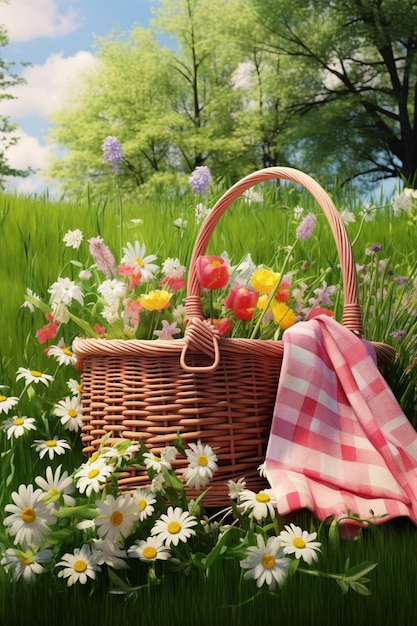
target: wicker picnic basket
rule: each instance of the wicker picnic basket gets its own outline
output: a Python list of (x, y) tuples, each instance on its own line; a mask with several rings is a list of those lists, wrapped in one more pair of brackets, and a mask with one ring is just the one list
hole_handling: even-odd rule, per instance
[[(220, 218), (233, 202), (252, 186), (274, 179), (283, 179), (300, 185), (310, 192), (325, 214), (335, 241), (341, 265), (344, 295), (343, 325), (362, 337), (362, 321), (357, 289), (356, 270), (349, 239), (339, 213), (323, 188), (309, 176), (293, 168), (271, 167), (252, 173), (231, 187), (217, 202), (203, 224), (193, 250), (188, 279), (186, 301), (186, 330), (184, 339), (165, 340), (116, 340), (75, 338), (73, 349), (81, 373), (83, 414), (82, 434), (83, 452), (88, 456), (98, 448), (102, 436), (111, 433), (114, 438), (142, 439), (146, 446), (156, 454), (174, 441), (178, 431), (184, 443), (201, 441), (213, 447), (219, 459), (218, 467), (204, 500), (205, 505), (211, 507), (223, 506), (229, 502), (227, 480), (245, 477), (248, 488), (258, 490), (268, 486), (257, 470), (264, 459), (283, 355), (283, 344), (281, 340), (220, 339), (211, 325), (204, 319), (195, 267), (196, 259), (205, 252), (212, 233)], [(122, 490), (150, 484), (146, 473), (131, 471), (121, 475), (119, 482)], [(374, 344), (381, 362), (392, 357), (392, 349), (384, 344)], [(185, 464), (180, 461), (176, 468), (180, 473)]]

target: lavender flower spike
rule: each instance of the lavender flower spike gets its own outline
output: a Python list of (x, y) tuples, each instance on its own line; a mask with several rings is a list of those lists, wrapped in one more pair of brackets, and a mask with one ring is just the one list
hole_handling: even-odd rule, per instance
[(298, 227), (296, 231), (296, 235), (297, 239), (302, 240), (306, 240), (311, 236), (315, 226), (316, 222), (316, 216), (310, 212), (303, 220)]
[(103, 155), (103, 162), (109, 163), (111, 167), (114, 174), (118, 175), (122, 173), (122, 164), (124, 160), (124, 155), (122, 150), (121, 145), (117, 138), (113, 136), (107, 136), (104, 141), (102, 145)]
[(211, 182), (211, 176), (210, 169), (206, 166), (197, 166), (192, 173), (189, 180), (190, 185), (193, 193), (195, 194), (197, 193), (204, 194)]

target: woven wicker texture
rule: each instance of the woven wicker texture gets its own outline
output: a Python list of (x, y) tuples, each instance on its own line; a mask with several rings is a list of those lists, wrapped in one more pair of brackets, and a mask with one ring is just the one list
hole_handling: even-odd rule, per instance
[[(83, 339), (77, 337), (72, 346), (82, 376), (83, 425), (82, 430), (83, 452), (88, 455), (98, 448), (102, 436), (110, 432), (113, 436), (142, 441), (156, 454), (174, 441), (178, 431), (185, 443), (199, 440), (212, 446), (219, 459), (219, 468), (210, 484), (210, 490), (203, 500), (206, 506), (222, 506), (229, 502), (227, 480), (245, 477), (249, 488), (258, 490), (268, 485), (259, 475), (258, 466), (264, 461), (283, 354), (283, 342), (242, 339), (219, 339), (215, 331), (204, 318), (201, 306), (200, 290), (195, 269), (195, 260), (205, 252), (213, 231), (221, 216), (244, 191), (257, 184), (273, 179), (283, 179), (299, 184), (312, 194), (326, 216), (334, 238), (341, 264), (344, 294), (343, 325), (362, 337), (361, 309), (359, 305), (355, 265), (348, 236), (337, 209), (322, 187), (309, 176), (293, 168), (275, 167), (261, 170), (246, 177), (229, 189), (218, 201), (203, 224), (193, 250), (187, 286), (186, 309), (187, 330), (184, 338), (170, 341)], [(150, 483), (146, 474), (133, 472), (122, 475), (119, 483), (123, 490)], [(392, 357), (392, 348), (378, 343), (376, 352), (383, 361)], [(180, 472), (186, 463), (179, 461), (176, 467)]]

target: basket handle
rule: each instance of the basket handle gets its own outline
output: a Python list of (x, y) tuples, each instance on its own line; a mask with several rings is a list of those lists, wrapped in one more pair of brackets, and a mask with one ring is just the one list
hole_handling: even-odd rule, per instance
[[(300, 185), (310, 192), (325, 214), (335, 241), (341, 266), (344, 295), (344, 303), (342, 321), (343, 325), (361, 338), (363, 333), (361, 312), (358, 293), (356, 269), (349, 238), (342, 219), (332, 200), (320, 185), (308, 175), (296, 169), (287, 167), (270, 167), (255, 172), (243, 178), (226, 191), (216, 203), (203, 223), (193, 249), (187, 286), (185, 320), (187, 327), (193, 324), (193, 320), (204, 320), (201, 301), (200, 288), (196, 272), (196, 261), (199, 256), (204, 255), (214, 229), (221, 217), (233, 202), (252, 186), (271, 180), (278, 179), (287, 180)], [(200, 368), (185, 368), (191, 371), (201, 371)], [(185, 365), (185, 357), (183, 353), (182, 364)], [(213, 345), (218, 341), (213, 336)]]

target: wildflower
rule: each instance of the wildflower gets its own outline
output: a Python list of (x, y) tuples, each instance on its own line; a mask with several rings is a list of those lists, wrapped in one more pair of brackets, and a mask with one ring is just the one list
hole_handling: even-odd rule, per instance
[(406, 331), (402, 330), (392, 330), (394, 331), (390, 332), (390, 336), (398, 340), (401, 340), (405, 338), (407, 334)]
[(202, 287), (209, 289), (217, 289), (225, 287), (229, 281), (230, 275), (229, 265), (224, 259), (218, 256), (210, 255), (205, 255), (197, 258), (196, 260), (195, 267), (198, 280)]
[(173, 446), (167, 446), (162, 450), (161, 455), (161, 460), (167, 462), (167, 463), (171, 463), (175, 460), (177, 452), (176, 448)]
[(26, 387), (27, 386), (33, 383), (37, 384), (41, 383), (48, 387), (49, 383), (53, 381), (54, 377), (50, 375), (42, 373), (36, 370), (30, 370), (26, 368), (19, 367), (17, 372), (16, 381), (24, 379)]
[[(31, 302), (29, 300), (25, 299), (25, 300), (21, 306), (29, 309), (31, 313), (33, 313), (35, 309), (35, 305)], [(41, 298), (34, 292), (29, 288), (26, 289), (26, 294), (31, 298), (35, 300), (40, 302)]]
[(72, 477), (69, 476), (67, 470), (61, 473), (62, 465), (59, 465), (56, 469), (54, 474), (50, 466), (47, 467), (45, 473), (45, 477), (39, 476), (35, 477), (35, 483), (41, 488), (44, 495), (43, 500), (47, 503), (55, 503), (61, 500), (65, 506), (75, 506), (75, 500), (72, 496), (68, 495), (74, 491), (74, 485)]
[(108, 324), (112, 324), (113, 323), (120, 319), (119, 308), (119, 301), (113, 301), (112, 303), (103, 307), (101, 314)]
[(162, 265), (162, 271), (166, 277), (170, 278), (181, 279), (185, 275), (186, 267), (181, 264), (178, 258), (167, 258)]
[(81, 393), (81, 383), (77, 380), (73, 378), (69, 378), (67, 381), (67, 386), (72, 394), (78, 397)]
[(269, 515), (272, 519), (275, 515), (275, 510), (276, 500), (273, 495), (272, 490), (268, 489), (263, 490), (257, 493), (247, 489), (245, 489), (240, 495), (239, 499), (243, 507), (244, 511), (249, 511), (249, 517), (254, 518), (258, 521), (265, 519)]
[(50, 339), (55, 339), (56, 335), (60, 324), (51, 322), (45, 325), (41, 328), (36, 331), (35, 336), (37, 337), (40, 344), (46, 343)]
[(57, 575), (59, 577), (67, 578), (68, 588), (77, 582), (81, 584), (86, 584), (88, 578), (95, 579), (96, 573), (100, 569), (96, 561), (96, 555), (93, 554), (90, 546), (85, 544), (80, 548), (75, 548), (73, 553), (68, 553), (64, 554), (61, 560), (57, 563), (56, 567), (63, 567), (64, 569), (59, 571)]
[(365, 254), (369, 256), (370, 256), (378, 252), (382, 251), (382, 245), (379, 243), (374, 243), (365, 250)]
[(75, 476), (77, 488), (81, 494), (85, 493), (87, 498), (90, 496), (92, 492), (99, 492), (101, 486), (106, 482), (113, 471), (112, 467), (108, 465), (107, 466), (103, 460), (99, 460), (94, 463), (87, 463), (82, 465), (77, 471)]
[(85, 281), (90, 280), (92, 276), (92, 272), (91, 271), (87, 269), (83, 269), (82, 271), (81, 269), (78, 275), (79, 279)]
[(110, 540), (107, 536), (105, 539), (101, 538), (92, 540), (92, 552), (93, 558), (98, 566), (105, 564), (114, 569), (126, 569), (129, 565), (122, 559), (126, 558), (126, 551), (120, 542), (116, 541), (116, 542)]
[(34, 490), (33, 485), (26, 486), (21, 483), (17, 492), (13, 492), (11, 495), (14, 504), (7, 504), (4, 511), (12, 513), (5, 518), (3, 522), (5, 526), (10, 526), (9, 532), (14, 538), (15, 544), (39, 547), (44, 540), (45, 535), (49, 534), (51, 525), (57, 520), (51, 512), (48, 506), (43, 500), (43, 491), (39, 489)]
[(9, 414), (7, 413), (11, 410), (10, 409), (17, 405), (19, 401), (19, 397), (0, 395), (0, 414), (2, 413)]
[(155, 475), (155, 476), (152, 480), (151, 485), (151, 489), (152, 493), (158, 493), (163, 494), (165, 493), (164, 486), (166, 481), (164, 476), (161, 472)]
[(56, 404), (54, 408), (54, 414), (58, 417), (60, 417), (61, 424), (68, 430), (78, 432), (82, 424), (82, 404), (79, 396), (68, 397), (68, 396)]
[(132, 497), (133, 501), (136, 502), (138, 509), (138, 516), (140, 522), (151, 516), (154, 510), (154, 504), (156, 503), (156, 499), (151, 491), (142, 488), (138, 488), (133, 492)]
[(234, 269), (241, 280), (247, 281), (256, 269), (256, 265), (253, 261), (250, 253), (248, 253), (238, 264)]
[(250, 205), (249, 206), (253, 203), (261, 203), (263, 202), (263, 198), (262, 194), (256, 191), (252, 188), (246, 190), (245, 191), (242, 195), (246, 204)]
[(60, 302), (52, 302), (51, 306), (52, 310), (52, 314), (54, 323), (66, 323), (69, 321), (70, 317), (68, 306)]
[(393, 207), (394, 213), (397, 217), (402, 210), (408, 212), (412, 211), (413, 205), (413, 198), (416, 198), (416, 191), (410, 188), (405, 188), (402, 193), (395, 195), (393, 202)]
[(159, 268), (156, 264), (151, 262), (158, 258), (154, 255), (150, 255), (146, 256), (146, 247), (141, 245), (136, 241), (134, 245), (127, 243), (127, 246), (123, 248), (124, 255), (121, 262), (131, 267), (135, 267), (135, 272), (141, 274), (142, 282), (146, 283), (153, 279)]
[(348, 209), (345, 209), (341, 211), (341, 217), (344, 223), (345, 224), (352, 223), (356, 221), (355, 215), (352, 211)]
[(298, 221), (302, 216), (304, 211), (304, 208), (299, 206), (296, 206), (294, 209), (294, 219)]
[(296, 230), (296, 235), (297, 239), (301, 240), (305, 240), (309, 238), (312, 234), (316, 223), (316, 216), (310, 212), (303, 220), (300, 224)]
[(157, 520), (151, 531), (151, 535), (159, 535), (167, 547), (172, 544), (176, 546), (180, 541), (185, 543), (190, 536), (195, 535), (195, 530), (191, 528), (197, 524), (197, 519), (189, 514), (188, 511), (183, 511), (179, 506), (174, 509), (171, 505), (167, 510), (167, 514), (162, 514), (159, 520)]
[(76, 358), (73, 353), (70, 349), (65, 346), (67, 345), (63, 344), (53, 345), (48, 348), (48, 356), (51, 356), (55, 357), (59, 365), (75, 365), (76, 361)]
[(241, 477), (243, 478), (238, 479), (238, 481), (228, 480), (229, 493), (228, 494), (230, 499), (236, 500), (240, 497), (241, 493), (245, 490), (246, 484), (245, 478)]
[(395, 282), (400, 286), (403, 286), (407, 284), (409, 282), (409, 278), (404, 276), (399, 276), (394, 278)]
[(81, 288), (68, 278), (58, 278), (58, 280), (52, 284), (48, 291), (51, 294), (50, 299), (51, 304), (63, 304), (67, 306), (71, 306), (73, 298), (82, 306), (84, 302), (83, 294)]
[(280, 275), (265, 267), (260, 267), (255, 270), (250, 279), (249, 284), (253, 287), (255, 291), (264, 294), (268, 294), (272, 292), (280, 278)]
[(107, 279), (97, 287), (97, 291), (103, 298), (107, 303), (111, 304), (117, 301), (117, 305), (121, 298), (124, 298), (126, 295), (127, 288), (126, 284), (119, 280), (115, 279)]
[(283, 531), (281, 531), (278, 537), (283, 547), (284, 554), (294, 554), (296, 559), (302, 558), (306, 563), (310, 564), (318, 559), (317, 552), (320, 552), (321, 543), (316, 541), (317, 532), (309, 533), (292, 523), (289, 525), (285, 525)]
[(90, 253), (93, 257), (97, 268), (103, 272), (108, 279), (115, 276), (115, 261), (113, 255), (101, 237), (96, 237), (88, 240)]
[(137, 509), (136, 504), (128, 492), (119, 496), (115, 499), (113, 495), (109, 494), (104, 501), (96, 501), (96, 506), (97, 516), (95, 519), (95, 523), (99, 537), (105, 537), (111, 541), (116, 541), (120, 536), (127, 537), (130, 533), (137, 516)]
[(201, 203), (198, 203), (195, 208), (195, 217), (196, 223), (197, 225), (201, 223), (207, 216), (210, 212), (211, 209), (207, 207)]
[(154, 331), (154, 335), (156, 335), (159, 340), (172, 340), (174, 335), (181, 333), (181, 329), (177, 327), (176, 322), (170, 323), (166, 320), (162, 320), (162, 329)]
[(208, 444), (202, 444), (200, 440), (196, 443), (190, 443), (189, 448), (185, 451), (189, 466), (191, 469), (195, 469), (201, 477), (208, 477), (210, 480), (217, 469), (217, 463), (218, 459), (216, 455)]
[(103, 458), (110, 459), (111, 462), (117, 464), (115, 465), (120, 465), (120, 462), (124, 459), (128, 460), (132, 458), (132, 456), (138, 452), (139, 448), (138, 444), (132, 444), (131, 441), (122, 439), (113, 444), (110, 448), (102, 450), (101, 455)]
[(42, 564), (48, 561), (52, 558), (53, 554), (50, 549), (46, 549), (39, 551), (29, 547), (25, 550), (14, 548), (7, 548), (1, 561), (1, 565), (3, 565), (7, 573), (12, 572), (14, 581), (18, 581), (21, 577), (27, 583), (33, 583), (36, 576), (46, 571)]
[(123, 173), (122, 166), (124, 160), (124, 156), (121, 145), (119, 141), (116, 137), (112, 136), (107, 136), (103, 142), (102, 146), (103, 156), (103, 162), (110, 164), (112, 171), (115, 175), (119, 175)]
[(186, 485), (198, 491), (202, 488), (209, 484), (210, 480), (210, 476), (207, 474), (200, 474), (197, 467), (188, 467), (184, 470), (182, 478)]
[(170, 304), (170, 300), (172, 295), (169, 291), (162, 289), (155, 290), (151, 290), (148, 294), (144, 294), (139, 297), (139, 302), (143, 308), (149, 311), (154, 311), (161, 310), (167, 308)]
[(185, 311), (185, 307), (182, 303), (172, 310), (172, 315), (174, 319), (177, 324), (182, 324), (184, 323)]
[(98, 336), (103, 337), (105, 333), (106, 330), (105, 327), (103, 327), (96, 323), (93, 327), (94, 331)]
[(35, 418), (29, 418), (25, 416), (14, 416), (13, 418), (9, 419), (3, 421), (3, 426), (7, 434), (7, 438), (10, 439), (13, 437), (18, 438), (23, 435), (24, 435), (25, 431), (32, 430), (36, 430), (35, 422)]
[(31, 447), (35, 447), (35, 451), (39, 453), (39, 458), (42, 459), (47, 453), (51, 461), (55, 455), (60, 455), (65, 454), (66, 449), (71, 449), (71, 447), (66, 440), (60, 439), (55, 435), (52, 439), (44, 440), (38, 439), (34, 441)]
[(187, 222), (186, 220), (180, 217), (178, 218), (176, 218), (173, 222), (174, 227), (175, 227), (181, 230), (186, 228), (188, 223)]
[(153, 562), (157, 560), (167, 560), (171, 555), (170, 551), (166, 546), (160, 534), (155, 536), (149, 537), (145, 540), (136, 540), (134, 544), (128, 548), (128, 556), (132, 558), (138, 558), (143, 561), (148, 562)]
[(258, 589), (264, 584), (268, 585), (269, 590), (273, 590), (277, 584), (281, 587), (286, 579), (291, 561), (284, 556), (283, 550), (280, 546), (280, 540), (276, 537), (270, 537), (266, 544), (262, 535), (258, 533), (257, 538), (257, 546), (250, 546), (246, 558), (240, 561), (240, 567), (247, 570), (244, 575), (244, 579), (255, 579)]
[(67, 247), (71, 247), (77, 250), (80, 246), (83, 238), (83, 234), (81, 230), (77, 229), (73, 230), (69, 230), (64, 236), (63, 240)]
[(195, 194), (199, 193), (203, 195), (207, 190), (211, 182), (211, 176), (210, 169), (206, 166), (197, 166), (192, 173), (189, 179), (190, 186), (193, 193)]
[(291, 326), (296, 322), (296, 317), (294, 311), (287, 306), (283, 303), (276, 300), (271, 301), (271, 308), (275, 323), (279, 324), (279, 325), (284, 331)]
[(147, 470), (151, 469), (157, 472), (161, 472), (163, 468), (171, 469), (171, 465), (168, 461), (164, 460), (160, 457), (155, 455), (151, 452), (146, 452), (143, 456), (144, 463)]
[(120, 264), (118, 267), (118, 273), (122, 276), (127, 276), (129, 279), (129, 290), (132, 290), (140, 284), (142, 279), (142, 273), (136, 269), (137, 267), (124, 264)]

